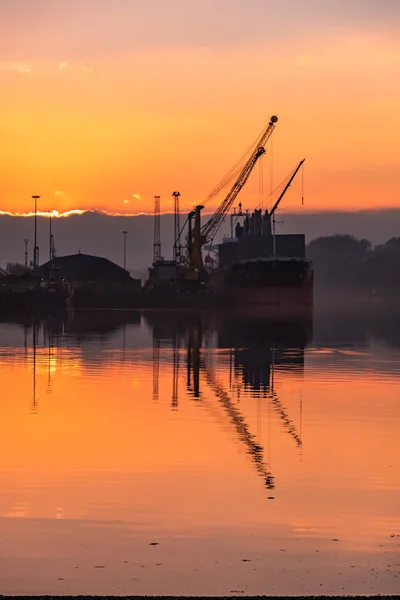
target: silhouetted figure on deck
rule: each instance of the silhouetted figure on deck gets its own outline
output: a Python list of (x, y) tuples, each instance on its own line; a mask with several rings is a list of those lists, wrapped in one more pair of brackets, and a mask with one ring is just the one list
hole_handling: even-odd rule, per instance
[(268, 212), (268, 210), (265, 210), (265, 213), (263, 217), (263, 224), (262, 222), (263, 234), (265, 236), (271, 236), (272, 234), (271, 221), (271, 217)]
[(235, 227), (235, 237), (238, 238), (243, 236), (244, 231), (244, 227), (239, 224), (241, 223), (238, 222)]

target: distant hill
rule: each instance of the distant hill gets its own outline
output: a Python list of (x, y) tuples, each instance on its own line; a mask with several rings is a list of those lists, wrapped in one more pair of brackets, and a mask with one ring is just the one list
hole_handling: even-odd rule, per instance
[[(135, 277), (144, 277), (152, 260), (153, 244), (153, 216), (121, 217), (110, 216), (94, 212), (89, 212), (82, 215), (75, 215), (65, 218), (53, 219), (53, 230), (56, 248), (59, 255), (73, 254), (79, 252), (105, 257), (120, 265), (123, 263), (123, 230), (127, 230), (127, 266)], [(374, 245), (400, 235), (400, 210), (382, 210), (378, 211), (303, 213), (278, 213), (277, 218), (277, 233), (306, 233), (307, 243), (318, 237), (339, 234), (351, 234), (360, 239), (366, 238)], [(0, 219), (0, 266), (4, 268), (8, 262), (24, 262), (24, 239), (29, 238), (29, 257), (32, 258), (33, 236), (33, 218), (17, 217), (2, 215)], [(161, 218), (162, 244), (162, 254), (167, 258), (172, 258), (173, 234), (173, 215), (166, 215)], [(40, 248), (40, 263), (48, 261), (48, 247), (49, 221), (45, 218), (38, 218), (38, 241)], [(220, 235), (229, 233), (228, 221), (226, 222)], [(182, 225), (185, 218), (182, 214)]]

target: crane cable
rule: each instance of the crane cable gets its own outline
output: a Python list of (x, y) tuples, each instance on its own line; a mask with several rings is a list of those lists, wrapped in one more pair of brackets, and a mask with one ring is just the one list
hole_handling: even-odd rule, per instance
[[(293, 170), (282, 182), (278, 184), (274, 190), (259, 203), (256, 207), (256, 209), (264, 207), (264, 203), (269, 200), (268, 204), (273, 204), (274, 200), (273, 196), (275, 195), (277, 197), (286, 184), (290, 178), (293, 172)], [(217, 229), (209, 242), (209, 246), (208, 255), (210, 255), (212, 246), (216, 235), (218, 231)], [(226, 215), (223, 217), (223, 221), (225, 221)]]
[[(264, 204), (268, 199), (268, 203), (272, 203), (273, 196), (278, 194), (283, 188), (286, 184), (296, 169), (293, 169), (293, 171), (277, 185), (275, 189), (271, 191), (269, 195), (264, 198), (256, 207), (256, 209), (260, 208), (264, 208)], [(301, 167), (302, 171), (302, 206), (304, 203), (304, 162)]]
[(263, 208), (265, 203), (267, 202), (272, 204), (274, 196), (277, 196), (286, 184), (287, 182), (290, 178), (292, 174), (291, 172), (287, 177), (282, 180), (268, 195), (264, 197), (262, 201), (255, 207), (256, 209), (261, 208)]
[(273, 182), (274, 172), (274, 137), (272, 137), (270, 143), (270, 158), (271, 156), (270, 163), (270, 194), (272, 194), (273, 186), (274, 180)]
[(236, 177), (237, 177), (243, 168), (245, 160), (250, 154), (254, 149), (258, 141), (261, 137), (264, 131), (264, 128), (260, 133), (250, 145), (245, 152), (236, 162), (233, 166), (225, 175), (216, 187), (212, 190), (203, 203), (204, 207), (212, 199), (223, 189)]

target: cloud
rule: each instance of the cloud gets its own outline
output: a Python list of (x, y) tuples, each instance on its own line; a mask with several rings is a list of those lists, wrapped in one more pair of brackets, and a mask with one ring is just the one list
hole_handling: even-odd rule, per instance
[(14, 64), (9, 68), (12, 70), (17, 72), (21, 74), (26, 74), (30, 75), (33, 72), (31, 68), (24, 64)]
[(65, 196), (65, 192), (61, 190), (55, 190), (54, 193), (56, 196), (60, 196), (61, 197)]
[(87, 73), (91, 73), (93, 72), (93, 68), (83, 64), (79, 65), (80, 64), (72, 64), (66, 61), (63, 61), (59, 63), (58, 68), (60, 71), (63, 71), (70, 68), (74, 68), (75, 66), (75, 70), (80, 70)]
[[(74, 215), (82, 215), (90, 211), (86, 209), (72, 209), (64, 212), (60, 212), (56, 210), (48, 211), (38, 211), (36, 216), (43, 217), (48, 217), (63, 218), (68, 217)], [(10, 211), (4, 211), (0, 210), (0, 216), (5, 216), (28, 217), (32, 217), (36, 214), (34, 212)]]
[(133, 198), (137, 199), (141, 199), (141, 196), (138, 194), (133, 194)]
[(123, 202), (125, 203), (123, 204), (129, 204), (130, 202), (130, 201), (125, 199)]
[[(36, 216), (43, 217), (64, 218), (76, 215), (92, 214), (103, 215), (113, 217), (129, 217), (146, 216), (153, 217), (153, 212), (140, 211), (136, 212), (122, 212), (96, 208), (91, 209), (72, 209), (61, 212), (57, 210), (47, 211), (38, 211)], [(5, 216), (31, 218), (36, 214), (32, 211), (26, 212), (22, 211), (0, 210), (0, 217)], [(161, 215), (174, 215), (173, 211), (163, 211)], [(212, 212), (204, 211), (204, 215), (212, 215)], [(172, 204), (172, 200), (167, 203)]]

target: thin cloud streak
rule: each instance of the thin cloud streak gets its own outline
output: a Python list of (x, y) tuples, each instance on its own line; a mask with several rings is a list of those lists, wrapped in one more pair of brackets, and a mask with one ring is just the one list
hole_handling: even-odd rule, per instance
[[(94, 214), (115, 217), (132, 217), (145, 216), (154, 217), (153, 212), (140, 211), (136, 212), (125, 212), (111, 211), (103, 209), (72, 209), (62, 212), (56, 210), (50, 211), (38, 211), (36, 216), (47, 218), (67, 218), (74, 215)], [(35, 211), (30, 211), (26, 212), (20, 211), (8, 211), (0, 210), (0, 216), (5, 216), (30, 218), (35, 216)], [(161, 215), (173, 215), (174, 211), (161, 211)], [(201, 213), (205, 216), (213, 214), (213, 212), (204, 211)]]
[(17, 72), (24, 75), (31, 75), (33, 72), (31, 68), (24, 64), (18, 65), (19, 64), (14, 64), (9, 67), (10, 70)]
[[(50, 211), (39, 211), (36, 213), (38, 217), (57, 218), (63, 218), (68, 217), (72, 215), (82, 215), (86, 213), (91, 211), (79, 209), (72, 209), (64, 212), (60, 212), (56, 210)], [(0, 210), (0, 216), (7, 215), (5, 216), (22, 217), (31, 217), (36, 216), (34, 211), (25, 212), (21, 211), (6, 211)]]

